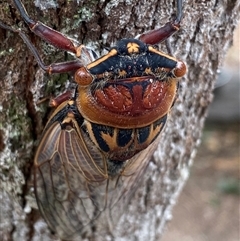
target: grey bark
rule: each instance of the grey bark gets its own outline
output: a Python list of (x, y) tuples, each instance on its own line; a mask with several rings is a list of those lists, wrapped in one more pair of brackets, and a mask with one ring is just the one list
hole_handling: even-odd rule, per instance
[[(171, 38), (171, 44), (174, 49), (174, 55), (186, 62), (188, 69), (187, 77), (181, 78), (178, 98), (172, 110), (166, 127), (158, 140), (151, 149), (157, 148), (154, 153), (149, 152), (149, 165), (140, 183), (125, 212), (113, 227), (105, 221), (100, 223), (96, 231), (81, 238), (78, 240), (126, 240), (153, 241), (160, 240), (166, 223), (171, 219), (171, 212), (181, 190), (189, 175), (189, 169), (195, 156), (209, 105), (213, 97), (212, 93), (217, 74), (222, 64), (226, 52), (232, 41), (233, 32), (239, 17), (240, 5), (239, 1), (226, 0), (222, 1), (195, 1), (185, 0), (184, 5), (184, 16), (181, 30)], [(65, 89), (71, 79), (69, 75), (48, 76), (40, 69), (22, 41), (16, 34), (0, 29), (0, 181), (0, 240), (18, 241), (23, 240), (36, 241), (59, 240), (52, 236), (45, 223), (40, 217), (33, 192), (32, 162), (36, 145), (49, 113), (47, 103), (37, 104), (42, 98), (58, 94)], [(175, 11), (173, 1), (124, 1), (51, 1), (39, 0), (37, 1), (23, 1), (26, 8), (31, 16), (93, 48), (102, 51), (103, 47), (112, 45), (116, 40), (126, 37), (133, 37), (140, 33), (163, 25)], [(12, 26), (20, 26), (25, 29), (13, 3), (8, 1), (0, 1), (0, 19)], [(34, 44), (38, 48), (46, 63), (62, 60), (67, 57), (44, 43), (26, 29)], [(161, 48), (165, 50), (164, 44)]]

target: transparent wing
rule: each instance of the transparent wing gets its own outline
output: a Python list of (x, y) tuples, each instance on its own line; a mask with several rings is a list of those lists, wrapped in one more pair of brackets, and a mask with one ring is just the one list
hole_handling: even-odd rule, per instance
[(137, 154), (133, 157), (127, 161), (126, 165), (123, 172), (114, 180), (109, 180), (108, 193), (108, 198), (107, 200), (108, 204), (108, 208), (111, 209), (116, 206), (118, 210), (122, 210), (123, 212), (129, 202), (137, 187), (141, 186), (141, 179), (142, 179), (148, 164), (151, 157), (148, 153), (152, 153), (156, 146), (156, 141), (149, 146), (149, 147)]
[(101, 213), (112, 208), (121, 199), (121, 207), (126, 205), (131, 194), (138, 184), (137, 180), (140, 178), (148, 163), (143, 152), (128, 160), (121, 174), (113, 178), (108, 177), (107, 166), (106, 160), (102, 154), (93, 144), (80, 128), (74, 117), (66, 116), (61, 123), (57, 121), (51, 123), (45, 132), (38, 149), (34, 160), (35, 170), (35, 192), (39, 208), (44, 218), (52, 230), (56, 231), (61, 238), (68, 239), (80, 235), (84, 228), (99, 217)]
[[(37, 151), (34, 163), (35, 165), (35, 191), (40, 211), (52, 230), (56, 230), (59, 233), (65, 233), (70, 236), (74, 234), (77, 230), (80, 230), (90, 222), (96, 218), (105, 207), (105, 194), (98, 199), (93, 196), (94, 190), (99, 189), (101, 194), (106, 192), (101, 190), (101, 188), (105, 189), (107, 180), (105, 162), (100, 153), (95, 150), (93, 145), (89, 145), (87, 148), (82, 136), (77, 127), (75, 120), (72, 119), (64, 126), (58, 122), (54, 122), (46, 131)], [(95, 154), (92, 158), (91, 151)]]

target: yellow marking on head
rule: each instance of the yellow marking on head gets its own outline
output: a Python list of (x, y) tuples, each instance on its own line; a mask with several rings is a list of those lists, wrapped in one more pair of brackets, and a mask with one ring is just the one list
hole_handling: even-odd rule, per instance
[(90, 69), (94, 67), (103, 62), (109, 58), (114, 56), (117, 55), (117, 51), (116, 49), (112, 49), (110, 52), (98, 59), (94, 61), (86, 66), (88, 70), (89, 69)]
[(139, 45), (136, 43), (131, 42), (127, 44), (127, 49), (129, 54), (139, 53)]
[(155, 53), (159, 55), (167, 58), (177, 62), (178, 60), (177, 59), (173, 57), (158, 50), (157, 50), (151, 46), (149, 46), (148, 49), (150, 52)]
[(151, 67), (147, 67), (144, 72), (148, 75), (150, 74), (154, 74), (153, 73), (151, 69)]
[(118, 73), (119, 77), (122, 78), (126, 76), (127, 74), (128, 73), (124, 70), (119, 70)]

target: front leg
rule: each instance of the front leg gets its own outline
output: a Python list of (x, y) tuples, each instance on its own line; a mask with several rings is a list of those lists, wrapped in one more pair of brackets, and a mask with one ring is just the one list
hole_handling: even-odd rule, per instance
[[(78, 59), (66, 62), (54, 63), (53, 63), (49, 65), (45, 65), (40, 56), (37, 50), (34, 45), (30, 42), (29, 38), (20, 30), (13, 29), (13, 28), (5, 24), (0, 21), (0, 27), (4, 29), (9, 30), (18, 34), (22, 38), (24, 42), (35, 58), (39, 66), (45, 71), (50, 74), (55, 73), (64, 73), (68, 72), (75, 71), (84, 65), (83, 64), (79, 59)], [(84, 45), (79, 45), (81, 52), (83, 52), (85, 56), (86, 55), (88, 54), (89, 55), (87, 50)]]
[(60, 49), (68, 51), (73, 53), (78, 57), (80, 56), (81, 52), (81, 45), (79, 46), (75, 46), (72, 40), (67, 37), (61, 33), (57, 31), (56, 31), (49, 27), (38, 21), (35, 21), (29, 17), (29, 16), (20, 0), (14, 0), (14, 2), (16, 6), (19, 11), (21, 16), (29, 27), (31, 31), (41, 38), (47, 42)]
[(168, 22), (162, 27), (157, 29), (152, 30), (142, 34), (138, 37), (138, 39), (147, 44), (149, 44), (154, 45), (159, 43), (162, 42), (167, 39), (172, 35), (179, 30), (182, 17), (182, 0), (177, 0), (177, 15), (175, 19), (175, 20)]

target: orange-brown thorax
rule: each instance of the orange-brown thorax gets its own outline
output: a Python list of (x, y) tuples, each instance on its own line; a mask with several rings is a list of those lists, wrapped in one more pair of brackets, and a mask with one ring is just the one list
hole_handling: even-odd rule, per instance
[(126, 79), (117, 84), (111, 83), (106, 87), (92, 92), (90, 87), (84, 87), (80, 86), (78, 87), (79, 95), (77, 101), (77, 105), (84, 118), (95, 123), (122, 128), (131, 128), (142, 127), (150, 124), (168, 113), (174, 101), (177, 89), (177, 83), (176, 79), (170, 79), (167, 81), (155, 81), (153, 76), (145, 76), (141, 77)]

